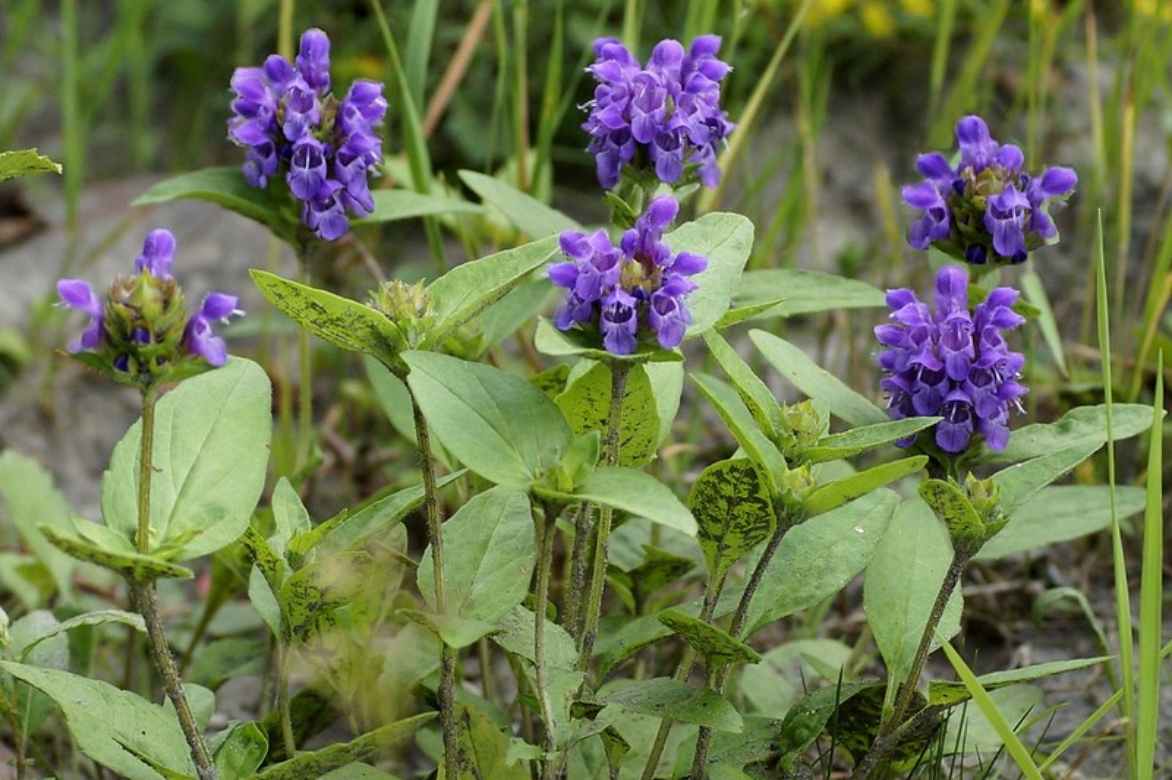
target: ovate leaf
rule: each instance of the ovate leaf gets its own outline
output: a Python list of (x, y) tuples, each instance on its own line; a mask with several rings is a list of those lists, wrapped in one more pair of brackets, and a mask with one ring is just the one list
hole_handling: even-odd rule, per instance
[[(640, 364), (629, 367), (621, 408), (621, 425), (619, 429), (619, 464), (625, 466), (640, 466), (650, 462), (654, 457), (660, 438), (658, 409), (648, 374)], [(610, 411), (612, 376), (610, 368), (605, 363), (598, 363), (582, 376), (572, 381), (567, 389), (557, 397), (556, 402), (576, 435), (596, 431), (605, 436)]]
[(697, 336), (712, 328), (728, 309), (745, 265), (752, 250), (754, 231), (752, 222), (742, 215), (724, 212), (714, 212), (681, 226), (664, 236), (665, 243), (675, 252), (685, 251), (705, 256), (708, 262), (706, 270), (691, 279), (698, 287), (687, 298), (687, 306), (692, 316), (692, 322), (688, 329), (688, 336)]
[(62, 174), (62, 166), (33, 148), (27, 149), (0, 152), (0, 182), (19, 177), (47, 173)]
[(460, 199), (429, 195), (405, 189), (377, 189), (372, 192), (374, 207), (372, 213), (364, 218), (352, 221), (354, 226), (383, 223), (422, 217), (453, 213), (477, 213), (482, 210), (476, 205)]
[[(262, 189), (249, 186), (239, 166), (227, 166), (198, 170), (161, 181), (132, 202), (131, 206), (145, 206), (183, 199), (195, 199), (214, 203), (264, 225), (278, 237), (286, 241), (292, 241), (296, 227), (283, 213), (282, 209), (287, 207), (287, 199), (275, 196), (272, 189)], [(284, 181), (272, 185), (277, 189), (284, 186)]]
[[(523, 601), (527, 593), (535, 562), (534, 523), (527, 494), (514, 488), (495, 487), (472, 498), (443, 524), (446, 599), (448, 613), (494, 624)], [(434, 609), (434, 571), (430, 545), (421, 558), (417, 573), (417, 584), (429, 606)]]
[(410, 369), (408, 382), (430, 425), (456, 458), (477, 473), (493, 482), (525, 489), (547, 470), (557, 465), (570, 442), (571, 433), (559, 409), (539, 390), (521, 378), (484, 364), (477, 364), (434, 353), (412, 351), (402, 354)]
[(393, 364), (403, 344), (401, 334), (388, 317), (371, 307), (345, 297), (284, 278), (263, 270), (252, 269), (250, 273), (256, 286), (270, 303), (300, 326), (340, 349), (368, 354), (386, 364)]
[(742, 276), (734, 298), (734, 307), (746, 307), (761, 304), (773, 304), (760, 313), (760, 317), (786, 317), (817, 312), (859, 308), (877, 308), (885, 306), (885, 296), (882, 290), (864, 282), (822, 272), (792, 268), (748, 271)]
[[(257, 363), (234, 357), (223, 367), (189, 379), (157, 401), (151, 493), (151, 549), (178, 543), (177, 560), (186, 560), (216, 551), (235, 540), (247, 526), (264, 486), (271, 429), (271, 391), (267, 376)], [(116, 447), (102, 484), (102, 509), (107, 525), (129, 539), (134, 539), (137, 522), (138, 455), (142, 421), (135, 423)]]
[(469, 170), (460, 170), (459, 175), (464, 183), (480, 197), (484, 204), (498, 210), (523, 233), (535, 240), (559, 234), (568, 230), (580, 230), (581, 226), (571, 218), (497, 178)]
[(706, 726), (719, 731), (740, 732), (743, 727), (742, 718), (733, 705), (714, 691), (706, 688), (694, 688), (681, 681), (669, 678), (653, 678), (648, 680), (632, 681), (600, 696), (601, 701), (606, 704), (617, 704), (631, 712)]
[[(1106, 405), (1076, 407), (1052, 423), (1037, 423), (1012, 431), (1007, 445), (1002, 451), (981, 450), (979, 462), (997, 464), (1015, 463), (1069, 448), (1094, 445), (1095, 449), (1106, 442)], [(1133, 437), (1151, 427), (1152, 407), (1138, 404), (1116, 404), (1112, 406), (1112, 425), (1115, 441)]]
[(776, 526), (776, 516), (773, 508), (769, 483), (759, 467), (747, 458), (717, 461), (705, 469), (693, 485), (687, 501), (698, 526), (698, 539), (708, 565), (710, 577), (719, 578), (734, 564), (772, 534)]
[(682, 610), (674, 607), (660, 612), (657, 616), (661, 622), (683, 638), (706, 662), (706, 668), (711, 669), (729, 664), (744, 663), (755, 663), (761, 660), (761, 656), (752, 648), (720, 628), (704, 622)]
[(667, 487), (649, 475), (636, 470), (620, 467), (601, 467), (592, 472), (580, 485), (576, 486), (573, 495), (566, 497), (605, 505), (652, 521), (692, 536), (696, 534), (696, 523), (690, 512)]

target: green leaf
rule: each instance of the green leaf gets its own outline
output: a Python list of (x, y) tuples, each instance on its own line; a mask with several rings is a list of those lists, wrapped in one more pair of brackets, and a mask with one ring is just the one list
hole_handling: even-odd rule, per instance
[(436, 347), (458, 328), (472, 320), (522, 282), (528, 274), (546, 263), (556, 251), (557, 240), (550, 237), (460, 264), (430, 284), (427, 291), (436, 318), (434, 326), (423, 344), (425, 348)]
[(803, 504), (807, 517), (814, 517), (888, 484), (920, 471), (927, 463), (928, 457), (921, 455), (901, 459), (861, 471), (839, 480), (818, 487), (805, 498)]
[(495, 630), (494, 624), (483, 621), (451, 614), (442, 614), (413, 609), (399, 609), (396, 614), (429, 630), (448, 646), (457, 649), (469, 646)]
[(751, 340), (778, 372), (809, 397), (825, 404), (833, 414), (853, 426), (871, 425), (888, 421), (888, 416), (882, 409), (846, 385), (839, 379), (816, 364), (802, 350), (778, 337), (761, 330), (754, 330), (749, 332)]
[(400, 780), (396, 776), (365, 763), (359, 762), (354, 762), (322, 775), (320, 780)]
[(176, 774), (194, 777), (196, 772), (187, 745), (176, 718), (162, 707), (101, 681), (90, 679), (59, 670), (34, 667), (12, 662), (0, 662), (0, 668), (52, 698), (64, 713), (66, 724), (79, 749), (95, 762), (131, 780), (158, 780), (159, 774), (137, 755)]
[[(535, 616), (532, 611), (522, 606), (517, 606), (497, 622), (497, 632), (492, 634), (491, 639), (502, 648), (531, 662), (534, 661), (534, 638)], [(546, 663), (550, 668), (568, 670), (573, 670), (577, 667), (578, 655), (574, 640), (565, 629), (547, 618), (544, 627)]]
[(730, 385), (714, 377), (700, 373), (691, 373), (690, 377), (723, 420), (737, 442), (764, 470), (772, 491), (779, 492), (776, 479), (787, 471), (785, 459), (777, 447), (759, 428), (738, 394)]
[(1158, 355), (1153, 403), (1153, 417), (1148, 452), (1141, 574), (1139, 664), (1136, 736), (1137, 748), (1136, 766), (1144, 776), (1157, 764), (1158, 735), (1161, 712), (1162, 643), (1164, 587), (1163, 577), (1165, 520), (1163, 497), (1163, 427), (1161, 423), (1164, 406), (1164, 365), (1162, 349)]
[(772, 440), (776, 440), (783, 428), (779, 405), (772, 392), (736, 351), (718, 332), (710, 331), (703, 336), (710, 353), (725, 372), (741, 400), (765, 435)]
[(315, 751), (298, 753), (295, 757), (266, 768), (255, 776), (257, 780), (301, 780), (312, 777), (321, 777), (330, 771), (355, 762), (375, 760), (384, 752), (407, 741), (419, 728), (437, 717), (437, 712), (426, 712), (384, 726), (367, 733), (349, 742), (334, 744)]
[[(267, 375), (256, 363), (234, 357), (223, 367), (189, 379), (158, 400), (155, 415), (153, 474), (151, 482), (151, 549), (182, 542), (175, 558), (186, 560), (214, 552), (235, 540), (245, 529), (264, 487), (271, 431), (271, 391)], [(138, 455), (141, 421), (135, 423), (115, 448), (102, 484), (102, 511), (108, 527), (133, 540), (137, 524)]]
[(1062, 376), (1067, 378), (1068, 372), (1061, 335), (1045, 288), (1040, 277), (1031, 266), (1025, 270), (1020, 279), (1021, 288), (1026, 299), (1039, 310), (1037, 321), (1047, 345)]
[(978, 681), (971, 670), (960, 656), (938, 632), (943, 650), (975, 702), (981, 713), (990, 723), (1004, 745), (1010, 756), (1027, 778), (1031, 780), (1042, 780), (1042, 776), (1033, 761), (1030, 750), (1024, 746), (994, 700)]
[(1000, 506), (1008, 514), (1012, 515), (1018, 506), (1028, 500), (1042, 489), (1080, 464), (1100, 447), (1102, 443), (1094, 443), (1087, 445), (1081, 445), (1056, 451), (1001, 470), (991, 478), (998, 489)]
[(554, 301), (560, 297), (560, 290), (549, 283), (548, 278), (538, 270), (531, 273), (501, 299), (487, 308), (472, 321), (479, 335), (474, 352), (467, 357), (479, 357), (524, 327), (530, 321), (552, 306)]
[(39, 530), (55, 546), (72, 557), (109, 569), (130, 580), (138, 582), (146, 582), (161, 578), (173, 578), (188, 579), (194, 576), (191, 570), (179, 565), (147, 555), (132, 552), (114, 551), (105, 547), (100, 547), (74, 535), (62, 533), (51, 527), (42, 525)]
[(639, 681), (624, 681), (621, 686), (607, 692), (599, 697), (603, 704), (616, 704), (631, 712), (705, 726), (718, 731), (740, 732), (743, 727), (743, 720), (733, 705), (714, 691), (706, 688), (694, 688), (681, 681), (669, 678), (653, 678)]
[(331, 344), (344, 350), (366, 353), (386, 364), (394, 364), (404, 343), (400, 332), (388, 317), (371, 307), (350, 299), (257, 269), (251, 269), (250, 274), (259, 290), (271, 304), (303, 328)]
[(756, 711), (763, 715), (776, 718), (783, 718), (808, 688), (821, 678), (832, 683), (838, 680), (840, 672), (851, 657), (851, 648), (839, 641), (826, 639), (800, 639), (783, 642), (769, 650), (759, 663), (747, 666), (742, 670), (738, 685), (739, 690)]
[(837, 708), (860, 693), (876, 687), (877, 683), (869, 682), (848, 682), (819, 688), (807, 694), (795, 704), (783, 720), (776, 742), (783, 758), (801, 754), (820, 736)]
[(680, 407), (684, 381), (684, 370), (682, 362), (650, 362), (642, 365), (649, 378), (659, 418), (659, 446), (663, 445), (672, 436), (672, 427)]
[[(987, 674), (976, 678), (983, 688), (989, 690), (1039, 679), (1103, 664), (1111, 660), (1111, 655), (1091, 658), (1075, 659), (1048, 662)], [(929, 683), (928, 704), (933, 705), (956, 705), (971, 698), (971, 694), (963, 682), (942, 681), (934, 680)]]
[(238, 165), (204, 169), (179, 175), (156, 184), (132, 202), (131, 206), (145, 206), (185, 199), (195, 199), (214, 203), (264, 225), (276, 236), (288, 242), (292, 241), (297, 226), (283, 211), (289, 207), (288, 199), (274, 195), (273, 191), (284, 187), (284, 181), (275, 182), (271, 189), (256, 188), (249, 185)]
[(886, 533), (899, 499), (894, 492), (883, 488), (787, 531), (763, 577), (750, 607), (747, 625), (755, 631), (764, 625), (812, 606), (835, 594), (867, 566)]
[(6, 151), (0, 152), (0, 182), (21, 177), (45, 173), (55, 173), (60, 175), (63, 167), (46, 156), (40, 154), (34, 147), (30, 149)]
[(757, 465), (747, 458), (717, 461), (703, 470), (691, 488), (687, 502), (698, 527), (698, 539), (707, 563), (710, 577), (719, 579), (738, 561), (773, 533), (777, 522), (771, 498), (770, 484)]
[(461, 199), (429, 195), (405, 189), (377, 189), (372, 192), (374, 208), (370, 215), (352, 222), (354, 227), (453, 213), (479, 213), (482, 208)]
[[(902, 503), (866, 570), (864, 585), (864, 608), (868, 622), (887, 669), (889, 698), (907, 676), (939, 589), (952, 560), (953, 550), (946, 529), (922, 500), (914, 497)], [(962, 601), (960, 589), (956, 587), (948, 602), (937, 630), (939, 639), (946, 639), (959, 632)], [(939, 641), (934, 641), (932, 647), (939, 647)]]
[(862, 426), (840, 433), (824, 437), (803, 453), (809, 462), (817, 463), (849, 458), (862, 452), (911, 436), (935, 424), (942, 418), (936, 417), (912, 417), (904, 419)]
[(687, 251), (707, 257), (707, 269), (691, 279), (698, 287), (688, 296), (687, 305), (693, 319), (686, 334), (691, 337), (697, 336), (712, 328), (727, 311), (745, 265), (752, 250), (754, 231), (753, 223), (742, 215), (724, 212), (714, 212), (681, 226), (664, 236), (664, 241), (674, 252)]
[(649, 475), (636, 470), (620, 467), (601, 467), (592, 472), (580, 485), (576, 486), (572, 498), (608, 506), (652, 521), (692, 536), (697, 534), (696, 522), (688, 510), (667, 487)]
[(678, 608), (671, 608), (658, 613), (657, 618), (681, 637), (700, 655), (705, 659), (706, 667), (711, 670), (728, 664), (745, 663), (758, 663), (762, 657), (752, 648), (720, 628), (704, 622)]
[(264, 729), (256, 722), (233, 723), (209, 741), (209, 748), (213, 754), (214, 764), (222, 780), (245, 780), (252, 777), (263, 763), (269, 749), (268, 738)]
[(467, 777), (482, 778), (486, 780), (529, 780), (530, 773), (527, 761), (510, 761), (510, 749), (511, 729), (507, 730), (499, 725), (480, 706), (460, 706), (457, 716), (463, 727), (458, 731), (462, 751), (467, 764), (462, 771), (452, 771), (441, 761), (435, 780), (460, 780)]
[(294, 488), (287, 478), (281, 477), (274, 489), (271, 501), (271, 509), (275, 527), (273, 534), (268, 537), (269, 545), (278, 556), (284, 557), (290, 541), (299, 534), (309, 531), (313, 526), (308, 512)]
[(568, 331), (559, 330), (545, 318), (540, 318), (538, 322), (534, 339), (534, 346), (540, 353), (556, 357), (580, 357), (601, 362), (681, 362), (684, 356), (677, 350), (664, 350), (653, 344), (641, 343), (634, 353), (623, 355), (615, 355), (602, 348), (602, 340), (596, 331), (587, 331), (576, 328)]
[(497, 209), (518, 229), (533, 240), (557, 235), (564, 231), (581, 230), (581, 226), (569, 217), (497, 178), (469, 170), (460, 170), (459, 175), (462, 181), (481, 198), (486, 207)]
[[(495, 487), (472, 498), (442, 525), (447, 606), (448, 613), (494, 624), (523, 601), (527, 594), (535, 562), (534, 523), (527, 494), (514, 488)], [(417, 573), (417, 585), (429, 607), (434, 610), (434, 572), (430, 545), (421, 558)]]
[[(259, 676), (264, 674), (266, 640), (257, 634), (257, 638), (231, 637), (216, 639), (201, 646), (193, 658), (190, 671), (187, 675), (188, 681), (215, 690), (226, 681), (236, 677), (252, 675)], [(279, 630), (274, 634), (279, 635)]]
[(62, 635), (75, 628), (116, 623), (127, 625), (142, 633), (146, 633), (146, 628), (142, 617), (138, 614), (116, 609), (106, 609), (81, 614), (56, 624), (42, 632), (39, 632), (26, 643), (22, 649), (18, 658), (22, 663), (28, 661), (30, 652), (40, 643), (56, 636)]
[(792, 268), (747, 271), (742, 275), (733, 300), (733, 305), (739, 308), (760, 305), (768, 305), (761, 314), (769, 317), (787, 317), (818, 312), (860, 308), (878, 308), (886, 305), (884, 292), (864, 282), (822, 272)]
[[(1053, 486), (1045, 488), (1013, 510), (1005, 527), (983, 546), (975, 558), (981, 560), (991, 560), (1092, 534), (1109, 526), (1111, 521), (1109, 488), (1105, 486)], [(1144, 507), (1144, 490), (1138, 487), (1125, 486), (1116, 488), (1117, 513), (1121, 520), (1139, 513)]]
[(559, 463), (570, 442), (571, 433), (558, 407), (539, 390), (521, 378), (492, 367), (433, 353), (412, 351), (402, 354), (410, 369), (408, 382), (430, 425), (452, 454), (472, 470), (492, 482), (528, 489), (529, 485)]
[(0, 495), (5, 501), (7, 522), (17, 530), (24, 544), (51, 573), (56, 590), (68, 599), (72, 589), (71, 580), (74, 565), (72, 560), (48, 541), (37, 527), (42, 523), (64, 532), (72, 530), (70, 519), (73, 512), (65, 498), (55, 487), (51, 475), (37, 462), (12, 450), (0, 453)]
[[(982, 450), (978, 458), (980, 463), (999, 464), (1015, 463), (1073, 447), (1094, 445), (1095, 450), (1106, 442), (1106, 405), (1078, 407), (1067, 412), (1057, 422), (1032, 424), (1013, 431), (1004, 450), (1000, 451)], [(1151, 428), (1152, 407), (1138, 404), (1113, 404), (1113, 437), (1118, 441), (1137, 435)]]
[[(619, 429), (619, 464), (623, 466), (642, 466), (653, 460), (660, 440), (658, 408), (649, 377), (641, 364), (629, 368), (621, 406), (621, 425)], [(582, 376), (572, 380), (567, 389), (555, 399), (575, 435), (596, 431), (605, 436), (610, 411), (612, 378), (610, 366), (600, 362)]]
[(965, 492), (954, 482), (937, 479), (927, 479), (920, 483), (918, 494), (944, 523), (954, 541), (979, 543), (983, 542), (986, 531), (984, 523)]

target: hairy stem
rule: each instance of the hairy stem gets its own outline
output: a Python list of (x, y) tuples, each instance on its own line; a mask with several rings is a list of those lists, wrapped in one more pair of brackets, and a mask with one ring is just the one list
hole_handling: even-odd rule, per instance
[[(593, 565), (586, 612), (582, 631), (579, 661), (579, 669), (584, 672), (588, 670), (593, 648), (596, 638), (604, 591), (607, 560), (607, 547), (613, 515), (613, 508), (604, 505), (600, 510), (596, 533)], [(624, 362), (612, 362), (609, 366), (611, 373), (611, 398), (607, 421), (607, 428), (603, 442), (603, 462), (609, 466), (617, 464), (619, 457), (619, 438), (623, 397), (630, 365)]]
[[(434, 577), (434, 600), (437, 613), (446, 614), (446, 597), (443, 559), (442, 516), (437, 494), (436, 480), (428, 425), (420, 407), (412, 393), (412, 405), (416, 435), (421, 461), (420, 466), (424, 487), (424, 502), (427, 521), (428, 542), (431, 547)], [(441, 673), (438, 693), (444, 746), (445, 764), (449, 775), (455, 777), (462, 771), (463, 761), (459, 745), (454, 705), (455, 671), (456, 660), (454, 650), (441, 640)]]
[[(665, 718), (661, 722), (641, 776), (642, 780), (653, 780), (668, 739), (675, 722)], [(724, 582), (724, 577), (710, 578), (706, 590), (699, 619), (706, 623), (711, 622)], [(696, 653), (693, 648), (688, 644), (673, 676), (676, 681), (687, 681), (695, 662)]]
[(574, 521), (574, 536), (570, 559), (570, 570), (564, 599), (565, 605), (563, 626), (575, 639), (580, 641), (581, 633), (582, 601), (586, 591), (587, 566), (588, 560), (587, 555), (588, 547), (593, 528), (593, 504), (580, 504), (575, 512)]
[[(179, 675), (169, 648), (158, 609), (157, 596), (153, 582), (134, 582), (131, 586), (133, 600), (146, 625), (152, 659), (162, 679), (164, 688), (174, 707), (184, 735), (188, 743), (200, 780), (214, 780), (217, 774), (199, 728), (196, 723), (184, 693)], [(153, 446), (155, 422), (155, 408), (158, 397), (157, 389), (152, 385), (144, 389), (143, 396), (137, 493), (137, 525), (136, 544), (140, 553), (148, 553), (150, 546), (151, 479), (153, 472)]]
[(556, 746), (552, 715), (547, 692), (544, 637), (545, 616), (548, 604), (548, 596), (553, 554), (555, 510), (548, 504), (542, 507), (541, 517), (534, 511), (534, 527), (537, 552), (537, 577), (535, 599), (534, 640), (535, 696), (538, 700), (543, 726), (543, 745), (546, 755), (543, 764), (542, 777), (546, 780), (552, 780), (555, 774), (556, 761), (554, 757)]
[(289, 649), (278, 640), (277, 649), (277, 707), (283, 745), (286, 757), (290, 759), (294, 757), (296, 750), (296, 741), (292, 726), (291, 709), (291, 700), (289, 688), (288, 670), (289, 662)]
[[(747, 620), (750, 605), (769, 565), (786, 533), (791, 526), (780, 517), (776, 529), (768, 541), (742, 593), (728, 633), (740, 640)], [(702, 725), (698, 732), (692, 768), (692, 780), (702, 780), (712, 736), (711, 728)], [(731, 669), (727, 666), (717, 671), (710, 671), (707, 685), (718, 693), (722, 693)]]

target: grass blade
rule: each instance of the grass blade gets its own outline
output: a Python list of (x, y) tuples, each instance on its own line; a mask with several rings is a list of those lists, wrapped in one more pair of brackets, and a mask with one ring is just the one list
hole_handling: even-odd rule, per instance
[(428, 63), (429, 63), (438, 9), (438, 0), (416, 0), (411, 16), (405, 53), (405, 71), (408, 85), (413, 103), (417, 108), (425, 105), (425, 95)]
[(1136, 769), (1138, 777), (1144, 780), (1153, 776), (1159, 715), (1161, 666), (1160, 651), (1162, 621), (1163, 573), (1162, 459), (1164, 391), (1163, 386), (1163, 351), (1158, 356), (1147, 474), (1147, 500), (1144, 523), (1140, 605), (1139, 693), (1136, 730)]
[(1133, 669), (1134, 653), (1131, 614), (1126, 565), (1117, 513), (1115, 490), (1116, 476), (1113, 418), (1113, 391), (1111, 365), (1110, 330), (1102, 217), (1100, 210), (1096, 229), (1097, 301), (1098, 335), (1106, 411), (1108, 478), (1110, 493), (1111, 528), (1117, 625), (1120, 645), (1119, 650), (1123, 707), (1121, 714), (1128, 723), (1126, 730), (1130, 756), (1134, 756), (1134, 715), (1135, 711)]
[(975, 675), (949, 642), (942, 639), (941, 647), (961, 680), (973, 698), (974, 702), (1002, 740), (1007, 751), (1027, 780), (1042, 780), (1042, 776), (1029, 751), (1020, 740), (993, 700), (977, 680)]

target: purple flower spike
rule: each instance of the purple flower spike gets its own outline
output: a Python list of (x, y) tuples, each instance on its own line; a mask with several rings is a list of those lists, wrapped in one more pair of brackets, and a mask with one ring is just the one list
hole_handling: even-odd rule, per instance
[(907, 241), (913, 248), (923, 250), (932, 246), (971, 264), (1024, 262), (1031, 251), (1058, 240), (1058, 231), (1048, 211), (1050, 201), (1066, 199), (1077, 186), (1077, 176), (1071, 168), (1050, 167), (1037, 177), (1024, 170), (1024, 154), (1017, 145), (997, 143), (984, 120), (974, 115), (958, 120), (955, 133), (961, 159), (955, 170), (941, 153), (919, 155), (916, 166), (924, 181), (903, 188), (903, 201), (922, 213), (908, 228)]
[(653, 199), (632, 229), (625, 232), (617, 248), (603, 229), (589, 236), (576, 231), (566, 231), (559, 236), (560, 247), (567, 261), (552, 265), (548, 272), (550, 280), (557, 286), (567, 290), (566, 300), (556, 313), (554, 323), (560, 330), (569, 330), (576, 325), (596, 329), (601, 334), (603, 347), (612, 354), (625, 355), (636, 350), (641, 334), (651, 334), (662, 349), (672, 349), (680, 344), (692, 319), (685, 299), (697, 286), (690, 278), (707, 268), (707, 258), (691, 253), (674, 253), (662, 240), (663, 233), (678, 214), (679, 204), (671, 196)]
[(214, 333), (213, 322), (218, 321), (226, 323), (231, 316), (243, 316), (244, 312), (237, 308), (238, 297), (218, 292), (214, 292), (206, 295), (200, 309), (188, 322), (185, 328), (183, 339), (183, 347), (190, 354), (200, 357), (214, 367), (223, 366), (227, 359), (227, 347), (223, 338)]
[(151, 231), (144, 241), (142, 252), (134, 261), (134, 270), (138, 273), (145, 271), (158, 278), (167, 279), (171, 278), (171, 270), (176, 243), (174, 236), (170, 231), (164, 228), (159, 228)]
[(367, 217), (375, 208), (369, 179), (379, 175), (383, 158), (379, 129), (388, 108), (381, 83), (356, 79), (339, 102), (330, 92), (330, 40), (319, 28), (303, 32), (294, 64), (275, 54), (268, 57), (262, 68), (238, 68), (233, 77), (233, 116), (228, 123), (230, 140), (246, 149), (243, 172), (249, 185), (265, 189), (280, 172), (293, 197), (301, 203), (302, 222), (322, 240), (337, 240), (349, 230), (349, 216)]
[[(883, 348), (876, 360), (885, 373), (880, 386), (888, 396), (890, 417), (897, 419), (912, 416), (939, 416), (943, 418), (934, 428), (934, 441), (941, 450), (956, 455), (967, 449), (974, 435), (979, 434), (991, 450), (1004, 449), (1009, 437), (1008, 421), (1011, 407), (1021, 410), (1019, 399), (1028, 391), (1019, 381), (1025, 357), (1009, 349), (1003, 334), (1020, 326), (1025, 320), (1011, 309), (1019, 295), (1013, 288), (996, 288), (971, 313), (968, 306), (968, 275), (963, 268), (946, 266), (937, 274), (935, 311), (920, 301), (912, 290), (890, 290), (887, 295), (891, 322), (876, 327), (875, 336)], [(909, 446), (913, 441), (905, 439), (900, 446)]]
[(599, 38), (593, 46), (597, 59), (588, 69), (597, 82), (593, 98), (586, 106), (590, 111), (582, 128), (592, 137), (588, 149), (595, 157), (598, 179), (607, 190), (618, 185), (624, 167), (637, 161), (648, 166), (662, 182), (676, 183), (691, 165), (704, 186), (715, 187), (720, 178), (717, 151), (733, 128), (720, 106), (720, 83), (731, 68), (717, 57), (721, 38), (708, 35), (696, 38), (687, 50), (677, 41), (667, 38), (656, 45), (645, 67), (615, 38)]

